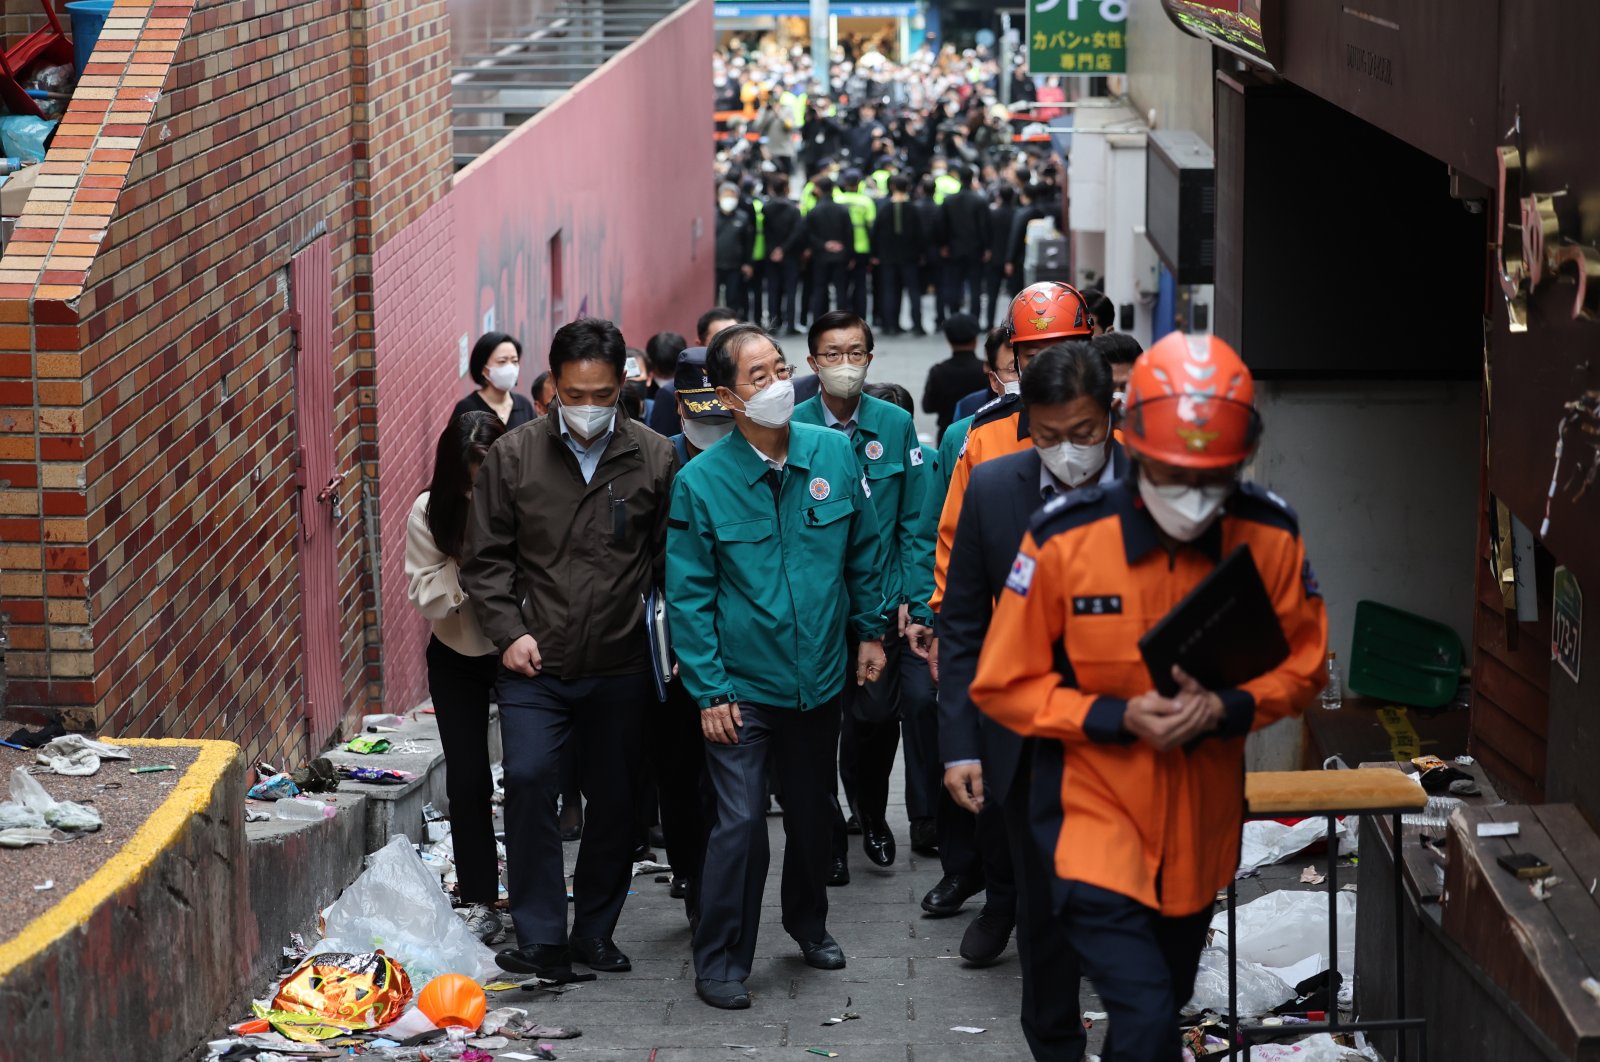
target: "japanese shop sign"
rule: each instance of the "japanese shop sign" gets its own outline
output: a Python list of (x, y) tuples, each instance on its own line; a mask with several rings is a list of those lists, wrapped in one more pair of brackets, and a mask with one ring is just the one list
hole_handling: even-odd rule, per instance
[(1032, 75), (1105, 75), (1126, 73), (1126, 24), (1130, 0), (1030, 0), (1027, 10), (1028, 68)]

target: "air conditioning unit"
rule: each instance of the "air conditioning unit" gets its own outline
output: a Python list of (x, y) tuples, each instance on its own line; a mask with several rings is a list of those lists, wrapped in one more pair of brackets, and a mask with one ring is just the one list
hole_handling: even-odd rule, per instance
[(1214, 156), (1211, 148), (1195, 133), (1187, 130), (1154, 130), (1148, 136), (1145, 225), (1148, 239), (1178, 284), (1210, 284), (1214, 281), (1216, 204)]

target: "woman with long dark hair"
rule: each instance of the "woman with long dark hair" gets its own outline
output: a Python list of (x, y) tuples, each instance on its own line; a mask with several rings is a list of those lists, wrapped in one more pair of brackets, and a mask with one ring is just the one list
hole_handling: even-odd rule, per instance
[(500, 655), (483, 633), (459, 581), (459, 560), (464, 549), (473, 482), (489, 448), (507, 429), (501, 418), (491, 411), (469, 411), (453, 418), (439, 439), (430, 489), (417, 497), (408, 519), (405, 561), (409, 600), (433, 625), (426, 653), (428, 680), (447, 766), (447, 789), (460, 900), (469, 906), (467, 926), (487, 944), (503, 935), (503, 924), (493, 907), (499, 899), (499, 873), (492, 814), (492, 779), (488, 749), (489, 707)]

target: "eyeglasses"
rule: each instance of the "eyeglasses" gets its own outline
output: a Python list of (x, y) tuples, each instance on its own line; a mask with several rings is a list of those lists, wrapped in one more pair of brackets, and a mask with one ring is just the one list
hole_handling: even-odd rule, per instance
[(764, 369), (757, 370), (748, 381), (743, 382), (740, 386), (749, 386), (759, 390), (763, 389), (772, 382), (778, 380), (787, 380), (791, 378), (794, 370), (791, 366), (785, 363), (779, 363), (770, 373)]
[(847, 359), (851, 365), (865, 365), (871, 357), (870, 352), (860, 349), (847, 351), (827, 351), (819, 352), (813, 356), (819, 365), (832, 367), (840, 364)]

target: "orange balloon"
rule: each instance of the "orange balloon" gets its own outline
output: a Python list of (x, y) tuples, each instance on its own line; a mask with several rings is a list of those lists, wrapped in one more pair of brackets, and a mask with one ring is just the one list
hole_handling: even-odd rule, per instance
[(487, 1011), (487, 999), (482, 987), (465, 975), (451, 973), (438, 976), (428, 983), (416, 998), (417, 1008), (439, 1028), (462, 1027), (476, 1030), (482, 1023)]

